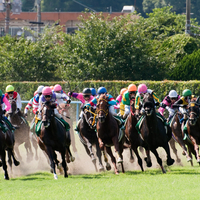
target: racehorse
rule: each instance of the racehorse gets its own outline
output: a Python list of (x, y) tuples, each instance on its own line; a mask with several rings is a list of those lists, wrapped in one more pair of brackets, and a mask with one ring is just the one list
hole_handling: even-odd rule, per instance
[(96, 108), (97, 118), (97, 129), (96, 127), (100, 148), (104, 153), (104, 157), (105, 155), (104, 149), (106, 149), (106, 151), (109, 155), (114, 166), (115, 175), (116, 174), (120, 173), (119, 172), (116, 165), (116, 160), (112, 153), (111, 146), (115, 145), (114, 146), (116, 153), (117, 157), (117, 162), (121, 164), (122, 168), (122, 172), (124, 173), (124, 169), (122, 157), (123, 148), (123, 144), (125, 140), (125, 136), (119, 134), (119, 129), (117, 121), (114, 118), (109, 112), (108, 96), (104, 94), (101, 94), (97, 102)]
[(190, 146), (190, 144), (185, 140), (183, 140), (184, 137), (182, 131), (179, 117), (179, 113), (177, 112), (176, 112), (173, 117), (170, 123), (170, 126), (172, 130), (172, 136), (174, 140), (178, 143), (183, 150), (184, 155), (186, 155), (187, 161), (192, 163), (191, 164), (192, 165), (193, 165), (192, 162), (191, 153), (191, 152), (190, 150), (188, 155), (187, 149), (185, 145)]
[(193, 154), (194, 154), (196, 158), (198, 163), (200, 163), (199, 149), (200, 139), (200, 117), (199, 119), (200, 114), (199, 105), (200, 107), (199, 98), (195, 101), (191, 101), (189, 105), (189, 117), (187, 125), (187, 131), (192, 144), (193, 144), (193, 149), (191, 149)]
[(55, 151), (56, 151), (60, 152), (62, 160), (62, 166), (64, 170), (64, 177), (68, 177), (67, 170), (67, 166), (65, 158), (66, 150), (70, 151), (69, 148), (71, 142), (70, 138), (69, 131), (67, 133), (64, 126), (54, 115), (54, 109), (56, 108), (56, 104), (51, 104), (50, 102), (46, 102), (42, 107), (42, 114), (41, 112), (42, 120), (41, 130), (40, 134), (37, 139), (39, 145), (42, 150), (45, 151), (48, 156), (50, 161), (50, 165), (54, 175), (54, 179), (58, 179), (55, 168), (55, 163), (58, 165), (57, 157)]
[[(59, 104), (57, 108), (59, 112), (62, 116), (65, 121), (69, 123), (70, 127), (73, 127), (73, 125), (72, 121), (69, 116), (70, 116), (69, 109), (70, 109), (70, 105), (68, 104), (62, 103), (60, 104)], [(75, 144), (75, 140), (73, 128), (70, 131), (71, 140), (71, 144), (73, 151), (73, 152), (77, 152), (77, 149)]]
[(138, 161), (138, 163), (142, 171), (144, 171), (142, 164), (142, 160), (138, 152), (138, 147), (144, 147), (146, 151), (147, 156), (145, 159), (147, 166), (147, 167), (151, 167), (152, 165), (150, 157), (150, 155), (147, 144), (143, 141), (135, 127), (136, 127), (137, 122), (138, 122), (137, 118), (135, 114), (135, 108), (134, 103), (135, 105), (135, 99), (131, 99), (130, 102), (130, 113), (127, 118), (125, 129), (125, 134), (128, 139), (128, 141), (130, 141), (131, 146), (131, 150), (132, 148), (134, 152), (137, 157)]
[(95, 145), (96, 149), (96, 154), (98, 158), (99, 162), (99, 171), (103, 171), (104, 169), (101, 158), (101, 151), (100, 149), (98, 140), (95, 129), (96, 128), (96, 124), (95, 117), (96, 117), (95, 110), (91, 106), (90, 109), (83, 108), (83, 116), (80, 122), (78, 127), (79, 131), (79, 136), (80, 140), (83, 145), (85, 149), (87, 154), (90, 156), (93, 163), (95, 167), (95, 170), (98, 171), (97, 168), (96, 163), (96, 159), (92, 150), (92, 146)]
[[(8, 127), (6, 132), (3, 132), (0, 128), (0, 155), (4, 172), (4, 178), (7, 180), (9, 180), (9, 177), (7, 169), (6, 158), (6, 152), (7, 150), (9, 160), (8, 161), (9, 164), (12, 169), (12, 160), (13, 159), (15, 167), (16, 166), (18, 166), (20, 164), (19, 161), (16, 160), (14, 153), (14, 145), (15, 141), (13, 133), (10, 131)], [(0, 121), (5, 125), (3, 126), (8, 126), (5, 123), (2, 118), (3, 118), (2, 113), (2, 109), (0, 105)], [(10, 158), (12, 157), (12, 159)]]
[(19, 149), (19, 145), (24, 144), (26, 150), (27, 156), (27, 162), (31, 161), (33, 156), (32, 147), (31, 148), (30, 137), (30, 128), (26, 121), (25, 120), (22, 116), (21, 111), (17, 110), (17, 108), (16, 101), (15, 100), (9, 101), (11, 105), (11, 109), (8, 111), (9, 119), (12, 124), (17, 126), (19, 128), (14, 131), (15, 137), (15, 149), (17, 156), (20, 160), (22, 160), (21, 153), (20, 155)]
[(162, 164), (162, 161), (158, 154), (157, 150), (155, 150), (159, 147), (163, 147), (167, 154), (167, 165), (171, 166), (174, 162), (174, 159), (171, 158), (170, 151), (168, 143), (172, 136), (171, 129), (169, 126), (165, 127), (162, 120), (156, 116), (155, 103), (152, 93), (145, 93), (144, 96), (142, 104), (142, 108), (145, 112), (143, 121), (141, 127), (140, 132), (141, 130), (141, 135), (144, 141), (148, 146), (149, 150), (154, 154), (157, 160), (157, 161), (161, 168), (163, 173), (167, 173), (166, 172)]

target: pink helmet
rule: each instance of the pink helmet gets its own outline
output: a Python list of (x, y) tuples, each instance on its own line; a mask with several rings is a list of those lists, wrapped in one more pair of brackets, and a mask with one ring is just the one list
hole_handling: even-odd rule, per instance
[(54, 89), (55, 93), (57, 91), (61, 91), (62, 89), (62, 87), (58, 84), (57, 83), (54, 87)]
[(144, 84), (140, 84), (138, 87), (138, 92), (141, 93), (146, 93), (147, 91), (147, 86)]
[(52, 91), (50, 87), (46, 86), (45, 86), (42, 91), (42, 93), (44, 96), (47, 95), (52, 95)]
[(37, 89), (34, 93), (34, 97), (37, 93)]

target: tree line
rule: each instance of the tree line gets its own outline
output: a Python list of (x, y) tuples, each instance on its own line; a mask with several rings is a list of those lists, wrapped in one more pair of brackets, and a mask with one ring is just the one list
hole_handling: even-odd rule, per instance
[[(75, 81), (88, 80), (162, 80), (166, 79), (171, 80), (191, 80), (200, 79), (200, 38), (185, 35), (185, 16), (172, 12), (172, 7), (156, 8), (145, 18), (140, 16), (136, 17), (134, 14), (126, 16), (120, 16), (113, 19), (104, 18), (102, 14), (97, 15), (92, 12), (88, 17), (88, 13), (83, 14), (81, 18), (82, 25), (76, 33), (71, 35), (67, 34), (62, 31), (62, 27), (58, 26), (46, 27), (44, 33), (34, 42), (23, 37), (17, 38), (10, 37), (9, 35), (0, 38), (0, 77), (1, 81), (54, 81), (71, 80)], [(198, 25), (193, 18), (192, 24)], [(199, 31), (193, 28), (193, 32)]]

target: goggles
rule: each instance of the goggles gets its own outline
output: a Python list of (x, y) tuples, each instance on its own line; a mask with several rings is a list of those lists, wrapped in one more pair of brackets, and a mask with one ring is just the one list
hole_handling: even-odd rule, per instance
[(52, 95), (46, 95), (43, 97), (47, 98), (51, 98)]
[(90, 95), (84, 95), (84, 98), (90, 98)]
[(175, 97), (173, 97), (169, 99), (173, 100), (176, 100), (178, 98)]
[(9, 94), (13, 94), (13, 91), (9, 92), (7, 93)]

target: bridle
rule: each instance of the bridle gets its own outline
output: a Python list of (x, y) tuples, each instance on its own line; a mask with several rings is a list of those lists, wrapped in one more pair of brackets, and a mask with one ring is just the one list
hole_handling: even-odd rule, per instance
[[(90, 113), (91, 114), (89, 118), (87, 119), (86, 113), (84, 112), (83, 113), (85, 119), (87, 123), (90, 127), (91, 129), (95, 129), (96, 125), (96, 119), (97, 115), (95, 110), (95, 113), (91, 111), (91, 107), (88, 109), (84, 108), (86, 109), (83, 110)], [(90, 122), (91, 118), (92, 120), (92, 125)]]
[[(105, 117), (108, 115), (109, 111), (108, 107), (106, 110), (102, 109), (100, 109), (97, 111), (97, 115), (100, 113), (98, 112), (102, 112), (101, 111), (105, 113)], [(98, 103), (101, 101), (105, 101), (107, 103), (109, 102), (105, 99), (101, 98), (102, 99), (98, 99)]]

